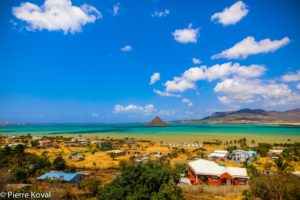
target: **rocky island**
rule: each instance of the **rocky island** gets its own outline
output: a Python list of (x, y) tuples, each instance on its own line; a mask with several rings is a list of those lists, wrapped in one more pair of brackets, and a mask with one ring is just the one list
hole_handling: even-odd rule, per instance
[(165, 122), (158, 116), (157, 116), (149, 123), (145, 125), (148, 126), (166, 126), (169, 124)]

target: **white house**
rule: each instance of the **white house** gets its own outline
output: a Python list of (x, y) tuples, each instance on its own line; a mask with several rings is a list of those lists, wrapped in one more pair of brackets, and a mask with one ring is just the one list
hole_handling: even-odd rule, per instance
[(249, 177), (248, 176), (246, 168), (232, 167), (227, 167), (221, 166), (214, 162), (202, 159), (198, 159), (200, 160), (193, 161), (188, 164), (189, 168), (188, 176), (190, 180), (191, 184), (195, 185), (197, 184), (201, 184), (203, 183), (211, 185), (246, 185), (248, 182)]

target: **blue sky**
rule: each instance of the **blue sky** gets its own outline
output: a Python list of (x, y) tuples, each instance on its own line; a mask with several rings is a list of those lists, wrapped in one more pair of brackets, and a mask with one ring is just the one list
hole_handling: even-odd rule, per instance
[(123, 122), (146, 121), (157, 115), (168, 120), (178, 119), (199, 118), (206, 116), (215, 111), (232, 110), (246, 107), (273, 110), (284, 110), (300, 107), (300, 62), (299, 58), (300, 46), (300, 3), (295, 0), (275, 0), (271, 2), (267, 0), (222, 1), (218, 0), (205, 1), (163, 0), (121, 1), (61, 0), (24, 0), (20, 1), (1, 1), (0, 28), (0, 121), (41, 122)]

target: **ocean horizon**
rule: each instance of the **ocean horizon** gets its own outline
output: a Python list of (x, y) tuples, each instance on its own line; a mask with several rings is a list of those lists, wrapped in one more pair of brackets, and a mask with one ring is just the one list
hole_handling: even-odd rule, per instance
[(300, 126), (275, 125), (267, 124), (192, 124), (172, 123), (168, 126), (158, 127), (153, 127), (145, 126), (145, 123), (65, 123), (61, 124), (53, 123), (47, 123), (43, 124), (32, 124), (16, 125), (0, 126), (0, 135), (21, 135), (25, 134), (40, 135), (63, 135), (67, 134), (74, 135), (108, 135), (115, 135), (119, 136), (134, 135), (141, 136), (145, 135), (150, 136), (180, 136), (184, 135), (189, 136), (194, 136), (206, 134), (223, 134), (225, 135), (230, 134), (243, 136), (243, 134), (249, 135), (270, 136), (300, 136)]

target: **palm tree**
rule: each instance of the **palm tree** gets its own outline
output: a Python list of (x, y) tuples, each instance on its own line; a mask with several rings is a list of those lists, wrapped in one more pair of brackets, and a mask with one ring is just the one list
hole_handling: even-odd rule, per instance
[(117, 154), (113, 152), (109, 154), (113, 161), (114, 160), (115, 160), (116, 155)]
[(285, 160), (284, 160), (282, 156), (280, 156), (276, 159), (274, 159), (274, 162), (276, 167), (278, 171), (278, 172), (285, 173), (292, 171), (293, 171), (293, 167), (290, 163)]

